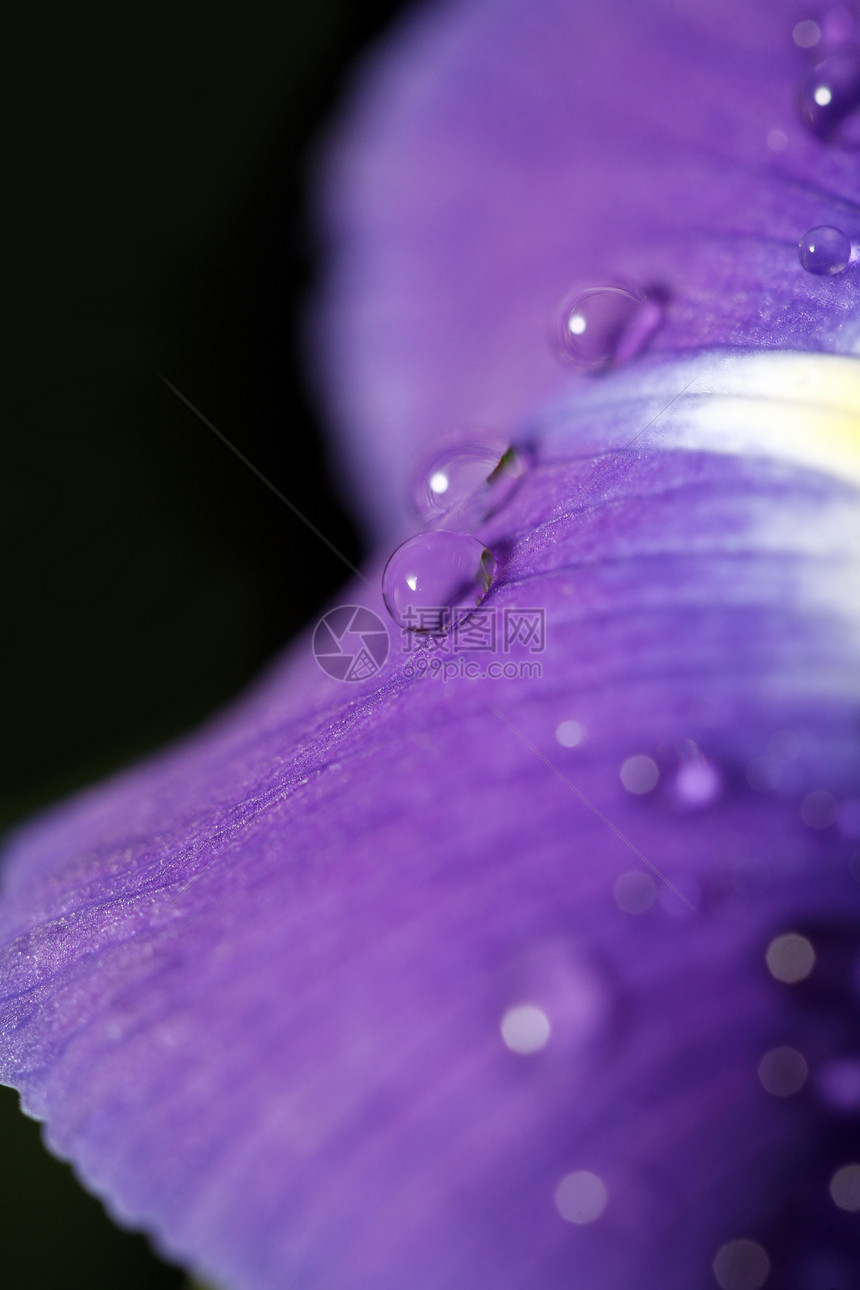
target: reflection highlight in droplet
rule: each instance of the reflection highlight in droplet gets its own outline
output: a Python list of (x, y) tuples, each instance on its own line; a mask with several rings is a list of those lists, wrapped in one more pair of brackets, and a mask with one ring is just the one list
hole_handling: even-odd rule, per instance
[(776, 937), (770, 942), (765, 955), (767, 967), (774, 979), (785, 984), (796, 984), (806, 979), (812, 971), (816, 960), (815, 950), (810, 941), (799, 933), (789, 932)]
[(549, 1041), (551, 1033), (551, 1024), (545, 1012), (534, 1004), (519, 1004), (508, 1009), (502, 1018), (500, 1025), (500, 1030), (503, 1041), (510, 1051), (520, 1055), (531, 1055), (542, 1050)]
[(578, 1170), (565, 1175), (556, 1186), (554, 1197), (556, 1207), (563, 1220), (576, 1225), (586, 1225), (599, 1219), (604, 1212), (608, 1201), (608, 1191), (602, 1179), (597, 1175), (587, 1170)]

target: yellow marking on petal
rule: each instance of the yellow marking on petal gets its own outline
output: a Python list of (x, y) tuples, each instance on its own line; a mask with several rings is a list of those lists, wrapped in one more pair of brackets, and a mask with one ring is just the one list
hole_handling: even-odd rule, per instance
[(753, 354), (701, 356), (698, 373), (695, 363), (685, 363), (677, 378), (694, 376), (687, 396), (678, 401), (651, 441), (654, 446), (681, 446), (685, 448), (778, 458), (823, 471), (860, 486), (860, 360), (850, 357), (790, 352), (762, 352)]

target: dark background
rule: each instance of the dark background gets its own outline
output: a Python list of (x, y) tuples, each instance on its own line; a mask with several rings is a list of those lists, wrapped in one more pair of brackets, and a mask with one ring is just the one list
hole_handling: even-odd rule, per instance
[[(320, 420), (307, 388), (297, 347), (302, 305), (317, 272), (315, 239), (307, 209), (307, 167), (321, 128), (330, 120), (356, 58), (403, 5), (342, 0), (251, 2), (229, 8), (156, 5), (27, 10), (8, 37), (7, 57), (12, 84), (5, 202), (13, 224), (5, 245), (8, 341), (0, 512), (4, 553), (4, 754), (0, 824), (4, 829), (40, 806), (120, 766), (192, 725), (230, 697), (344, 583), (346, 570), (161, 382), (160, 370), (355, 563), (362, 557), (361, 538), (330, 486)], [(176, 1287), (185, 1277), (155, 1260), (143, 1238), (120, 1232), (41, 1145), (38, 1127), (18, 1114), (16, 1093), (0, 1089), (0, 1277), (10, 1290)]]

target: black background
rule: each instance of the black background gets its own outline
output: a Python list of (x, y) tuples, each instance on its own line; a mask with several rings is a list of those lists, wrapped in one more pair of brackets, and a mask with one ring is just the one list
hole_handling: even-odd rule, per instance
[[(2, 482), (4, 706), (2, 827), (186, 730), (228, 698), (344, 583), (346, 570), (157, 378), (161, 371), (356, 564), (362, 556), (361, 538), (329, 482), (319, 415), (306, 388), (296, 341), (302, 306), (317, 271), (315, 239), (307, 208), (307, 168), (321, 129), (330, 120), (356, 58), (403, 5), (336, 0), (297, 4), (31, 9), (10, 33), (7, 54), (11, 81), (6, 205), (13, 222), (6, 240), (7, 364)], [(156, 1261), (143, 1238), (120, 1232), (41, 1145), (38, 1127), (18, 1114), (16, 1094), (0, 1089), (0, 1266), (4, 1286), (61, 1290), (182, 1286), (183, 1274)]]

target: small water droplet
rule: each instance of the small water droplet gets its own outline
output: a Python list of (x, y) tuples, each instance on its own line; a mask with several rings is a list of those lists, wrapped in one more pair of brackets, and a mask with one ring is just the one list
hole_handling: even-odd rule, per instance
[(816, 65), (803, 81), (800, 92), (800, 116), (809, 129), (826, 142), (852, 146), (860, 146), (860, 49), (848, 46), (838, 49)]
[(614, 284), (587, 288), (568, 300), (562, 309), (558, 331), (558, 342), (561, 355), (589, 368), (596, 369), (629, 361), (640, 353), (663, 320), (663, 305), (656, 295), (647, 297), (628, 288)]
[(623, 912), (634, 915), (641, 915), (650, 909), (656, 897), (656, 886), (650, 875), (640, 870), (630, 870), (620, 875), (615, 883), (613, 892), (616, 903)]
[(771, 974), (776, 980), (786, 984), (795, 984), (807, 978), (815, 965), (816, 957), (814, 948), (807, 938), (797, 933), (789, 932), (775, 937), (770, 943), (766, 952), (766, 963)]
[(809, 49), (818, 44), (821, 38), (821, 30), (818, 24), (812, 20), (799, 21), (794, 27), (792, 35), (795, 43), (799, 48)]
[(847, 266), (851, 257), (851, 243), (847, 236), (840, 230), (830, 226), (820, 226), (807, 231), (798, 243), (798, 252), (801, 265), (806, 271), (818, 275), (831, 276), (841, 273)]
[[(552, 1049), (567, 1061), (590, 1045), (610, 1018), (611, 998), (605, 974), (578, 942), (554, 939), (530, 947), (522, 952), (509, 964), (503, 986), (503, 1027), (515, 1022), (515, 1029), (521, 1034), (526, 1031), (536, 1041), (543, 1034), (543, 1044), (551, 1037)], [(511, 1048), (510, 1037), (503, 1028), (503, 1039)]]
[(849, 1163), (837, 1170), (832, 1177), (829, 1186), (829, 1190), (834, 1203), (841, 1209), (847, 1212), (854, 1213), (860, 1212), (860, 1163)]
[(659, 769), (655, 761), (649, 756), (642, 754), (635, 754), (624, 761), (620, 769), (620, 777), (623, 785), (627, 791), (639, 795), (647, 794), (655, 788), (659, 779)]
[(434, 454), (422, 469), (413, 486), (412, 499), (417, 512), (423, 520), (430, 522), (454, 518), (458, 521), (479, 522), (507, 501), (527, 467), (523, 453), (498, 441), (488, 441), (484, 443), (470, 442), (449, 446)]
[(520, 1055), (531, 1055), (542, 1050), (549, 1040), (551, 1033), (551, 1025), (544, 1011), (534, 1004), (519, 1004), (508, 1009), (501, 1020), (500, 1029), (503, 1040), (509, 1050)]
[(489, 590), (495, 570), (495, 562), (491, 551), (473, 536), (449, 530), (437, 530), (412, 537), (399, 546), (391, 556), (383, 572), (382, 587), (385, 605), (394, 620), (410, 631), (437, 632), (447, 627), (445, 611), (453, 607), (467, 608), (478, 605)]
[(564, 1176), (559, 1182), (555, 1190), (555, 1202), (557, 1210), (563, 1219), (575, 1225), (584, 1225), (596, 1221), (604, 1213), (608, 1200), (608, 1191), (602, 1179), (597, 1175), (587, 1170), (578, 1170)]
[(799, 1092), (805, 1083), (808, 1076), (808, 1065), (802, 1053), (792, 1047), (782, 1046), (771, 1050), (764, 1054), (759, 1064), (758, 1075), (763, 1088), (773, 1096), (783, 1098), (789, 1097)]
[(752, 1240), (744, 1238), (728, 1242), (721, 1247), (715, 1256), (712, 1267), (717, 1282), (722, 1290), (760, 1290), (770, 1274), (770, 1262), (766, 1252), (760, 1244)]
[(700, 755), (683, 762), (677, 773), (672, 788), (675, 805), (681, 810), (694, 810), (703, 808), (714, 802), (719, 795), (722, 787), (721, 777), (715, 766)]
[(586, 730), (583, 724), (575, 720), (570, 719), (561, 721), (556, 729), (555, 736), (557, 742), (564, 747), (575, 747), (582, 743), (586, 736)]

